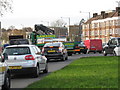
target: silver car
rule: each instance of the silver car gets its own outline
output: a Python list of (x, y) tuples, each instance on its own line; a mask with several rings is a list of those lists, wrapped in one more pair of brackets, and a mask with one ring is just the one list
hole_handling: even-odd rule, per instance
[(46, 57), (41, 55), (41, 51), (40, 50), (37, 46), (33, 45), (10, 45), (12, 46), (8, 46), (4, 49), (3, 53), (6, 53), (8, 56), (8, 60), (6, 61), (8, 65), (11, 70), (11, 73), (14, 74), (29, 74), (33, 76), (31, 77), (38, 77), (41, 70), (42, 71), (45, 73), (49, 72), (48, 71), (47, 59)]

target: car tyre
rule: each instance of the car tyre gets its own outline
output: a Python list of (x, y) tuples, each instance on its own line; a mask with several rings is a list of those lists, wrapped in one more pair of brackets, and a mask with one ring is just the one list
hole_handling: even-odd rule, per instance
[(38, 65), (35, 69), (33, 76), (35, 78), (37, 78), (39, 75), (40, 71)]
[(68, 56), (66, 56), (65, 60), (68, 60)]
[(68, 56), (72, 56), (72, 53), (68, 53)]
[(64, 54), (61, 59), (63, 61), (65, 61), (66, 60)]
[(103, 52), (104, 57), (105, 56), (107, 56), (107, 54), (105, 50)]
[(43, 70), (43, 73), (48, 73), (48, 64), (46, 62), (45, 70)]
[(10, 83), (11, 80), (10, 75), (8, 72), (5, 76), (5, 80), (3, 85), (2, 86), (2, 90), (10, 90), (11, 81)]
[(116, 56), (117, 56), (116, 52), (114, 50), (113, 55)]

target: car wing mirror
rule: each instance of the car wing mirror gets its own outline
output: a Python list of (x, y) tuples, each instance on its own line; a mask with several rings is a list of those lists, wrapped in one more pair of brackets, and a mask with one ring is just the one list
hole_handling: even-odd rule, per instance
[(40, 52), (35, 53), (38, 55), (39, 55), (42, 53)]
[(5, 60), (8, 60), (8, 55), (5, 53), (3, 53), (2, 60), (2, 62), (5, 62)]

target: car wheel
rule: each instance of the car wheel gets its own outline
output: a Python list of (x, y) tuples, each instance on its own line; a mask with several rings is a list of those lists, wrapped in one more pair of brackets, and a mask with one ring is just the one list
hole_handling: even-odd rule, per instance
[(107, 56), (107, 54), (105, 50), (103, 52), (104, 57), (105, 56)]
[(64, 54), (61, 58), (62, 61), (65, 61), (65, 57)]
[(5, 80), (3, 85), (2, 86), (2, 90), (10, 90), (11, 81), (10, 83), (11, 80), (10, 75), (8, 72), (5, 76)]
[(68, 60), (68, 56), (66, 56), (65, 60)]
[(68, 56), (72, 56), (72, 53), (68, 53)]
[(116, 52), (114, 50), (113, 55), (116, 56), (117, 56)]
[(38, 65), (35, 69), (33, 76), (35, 78), (37, 78), (39, 75), (40, 71)]
[(46, 62), (45, 70), (43, 70), (43, 73), (48, 73), (48, 64)]

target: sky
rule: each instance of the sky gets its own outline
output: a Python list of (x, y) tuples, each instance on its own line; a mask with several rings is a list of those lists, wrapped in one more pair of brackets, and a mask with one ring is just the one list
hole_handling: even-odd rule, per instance
[[(50, 27), (50, 23), (55, 21), (59, 19), (61, 19), (68, 24), (70, 17), (70, 25), (73, 25), (80, 22), (80, 21), (83, 17), (86, 21), (89, 17), (89, 13), (87, 12), (91, 12), (90, 13), (91, 18), (93, 15), (93, 13), (100, 13), (102, 11), (115, 10), (116, 7), (118, 7), (118, 3), (116, 1), (118, 0), (13, 0), (12, 6), (13, 8), (13, 13), (9, 13), (11, 12), (4, 13), (4, 16), (0, 17), (1, 25), (2, 28), (6, 28), (7, 29), (11, 26), (15, 26), (15, 28), (19, 29), (25, 27), (31, 27), (33, 28), (35, 24), (43, 24), (47, 26), (49, 25)], [(80, 12), (81, 10), (81, 14)]]

